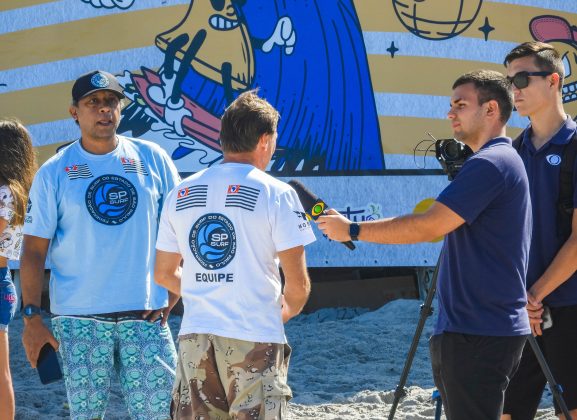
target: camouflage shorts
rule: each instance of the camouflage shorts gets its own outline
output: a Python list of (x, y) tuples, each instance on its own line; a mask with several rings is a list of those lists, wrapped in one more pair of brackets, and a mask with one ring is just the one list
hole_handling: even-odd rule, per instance
[(287, 382), (287, 376), (290, 353), (289, 345), (270, 343), (258, 343), (227, 338), (206, 334), (188, 334), (180, 337), (177, 372), (173, 393), (171, 415), (173, 419), (187, 420), (200, 419), (206, 420), (245, 419), (285, 419), (287, 401), (293, 396)]

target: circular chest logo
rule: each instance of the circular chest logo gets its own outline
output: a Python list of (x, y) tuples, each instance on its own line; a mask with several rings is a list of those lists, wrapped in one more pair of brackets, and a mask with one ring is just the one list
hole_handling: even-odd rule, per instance
[(221, 214), (211, 213), (203, 216), (196, 221), (190, 230), (189, 241), (190, 248), (194, 256), (203, 268), (210, 270), (221, 269), (230, 263), (234, 257), (236, 252), (236, 236), (233, 224), (228, 218)]
[(126, 179), (122, 177), (114, 175), (103, 175), (94, 180), (87, 189), (85, 199), (88, 211), (95, 220), (103, 224), (110, 225), (120, 225), (130, 218), (135, 212), (138, 202), (137, 192), (134, 186)]
[(561, 162), (561, 158), (560, 156), (555, 154), (550, 154), (552, 155), (547, 155), (546, 158), (549, 164), (554, 166), (558, 166)]

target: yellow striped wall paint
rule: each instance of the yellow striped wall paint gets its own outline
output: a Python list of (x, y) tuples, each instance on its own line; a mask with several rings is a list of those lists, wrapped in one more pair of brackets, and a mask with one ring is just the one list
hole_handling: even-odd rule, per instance
[(28, 7), (37, 5), (41, 4), (54, 2), (59, 0), (3, 0), (0, 3), (0, 12), (9, 10), (14, 9)]
[[(357, 220), (370, 220), (422, 210), (422, 203), (430, 203), (448, 183), (431, 154), (413, 159), (413, 148), (431, 132), (436, 138), (451, 138), (451, 129), (446, 117), (453, 80), (466, 71), (485, 67), (504, 72), (502, 59), (515, 44), (533, 39), (529, 24), (538, 16), (550, 15), (558, 33), (566, 33), (566, 40), (553, 43), (564, 53), (573, 73), (567, 79), (568, 86), (577, 87), (577, 45), (564, 25), (577, 26), (577, 2), (558, 0), (272, 0), (249, 0), (238, 12), (250, 35), (261, 40), (252, 44), (256, 86), (282, 113), (278, 144), (284, 149), (275, 157), (268, 171), (284, 180), (296, 177), (337, 209)], [(223, 53), (202, 58), (216, 71), (204, 71), (193, 65), (198, 56), (182, 64), (183, 50), (168, 60), (159, 35), (165, 32), (197, 36), (201, 11), (192, 8), (191, 0), (148, 0), (122, 1), (128, 7), (106, 7), (98, 0), (0, 0), (0, 116), (19, 116), (31, 131), (40, 163), (54, 154), (56, 150), (80, 135), (68, 112), (71, 84), (80, 74), (98, 68), (117, 74), (129, 99), (123, 114), (123, 133), (156, 142), (169, 152), (181, 172), (190, 173), (219, 162), (221, 156), (213, 141), (219, 114), (226, 104), (224, 82), (217, 80)], [(435, 263), (440, 248), (439, 243), (396, 246), (374, 246), (362, 243), (362, 252), (351, 253), (343, 247), (336, 247), (321, 237), (306, 252), (309, 266), (429, 266)], [(186, 83), (176, 92), (197, 115), (187, 120), (187, 132), (182, 136), (164, 119), (165, 104), (158, 103), (153, 88), (161, 86), (168, 64), (187, 69)], [(477, 11), (469, 24), (455, 23), (456, 36), (412, 32), (401, 23), (397, 13), (403, 1), (409, 11), (416, 6), (418, 18), (454, 19), (458, 10)], [(516, 114), (509, 122), (508, 134), (515, 137), (528, 122)], [(577, 116), (577, 101), (568, 101), (565, 110)], [(219, 49), (233, 48), (212, 32)], [(204, 122), (212, 131), (201, 133)], [(268, 41), (270, 50), (258, 49)], [(281, 35), (274, 37), (279, 26)], [(199, 4), (210, 0), (194, 0)]]
[[(410, 156), (415, 144), (429, 131), (440, 137), (450, 136), (449, 126), (444, 117), (452, 82), (460, 73), (482, 67), (505, 72), (498, 56), (492, 57), (487, 50), (500, 49), (532, 38), (528, 23), (536, 16), (552, 15), (577, 25), (577, 8), (567, 2), (553, 1), (527, 1), (450, 0), (439, 3), (428, 1), (419, 4), (406, 0), (408, 7), (418, 6), (427, 15), (426, 7), (435, 7), (434, 16), (454, 16), (454, 6), (461, 4), (472, 10), (479, 4), (479, 11), (472, 23), (458, 36), (442, 41), (432, 41), (413, 36), (401, 22), (397, 14), (399, 1), (357, 0), (352, 3), (364, 38), (365, 54), (370, 82), (377, 106), (379, 138), (386, 168), (408, 168), (405, 157), (401, 163), (394, 163), (397, 155)], [(0, 5), (0, 23), (21, 14), (59, 14), (65, 17), (43, 24), (38, 17), (30, 18), (29, 24), (0, 34), (0, 115), (19, 117), (26, 124), (31, 126), (45, 147), (74, 139), (77, 135), (73, 125), (63, 123), (68, 119), (69, 93), (74, 77), (87, 70), (82, 66), (89, 61), (96, 63), (103, 55), (102, 68), (127, 77), (141, 73), (141, 65), (156, 72), (162, 72), (162, 52), (156, 45), (156, 36), (182, 22), (191, 4), (186, 0), (142, 0), (125, 10), (96, 8), (80, 0), (43, 1), (39, 0), (5, 1)], [(567, 42), (558, 42), (554, 44), (565, 52), (570, 60), (577, 49)], [(518, 133), (526, 120), (518, 118), (510, 124), (509, 134)], [(180, 170), (198, 170), (201, 164), (181, 161)], [(47, 130), (54, 125), (62, 126), (58, 135), (51, 139)], [(480, 29), (485, 24), (485, 18), (494, 29), (488, 33), (488, 40)], [(571, 115), (577, 114), (577, 102), (565, 105)], [(144, 52), (131, 59), (122, 59), (139, 48)], [(577, 61), (574, 60), (575, 71), (567, 82), (577, 81)], [(398, 50), (393, 57), (386, 49), (393, 44)], [(52, 69), (59, 65), (68, 70), (66, 75)], [(298, 26), (296, 49), (307, 39), (298, 38)], [(417, 105), (423, 101), (427, 103), (421, 111)], [(110, 68), (112, 63), (123, 62), (116, 68)], [(5, 75), (9, 76), (11, 84), (2, 80)], [(26, 80), (29, 74), (31, 79), (42, 81), (35, 83)], [(461, 48), (467, 54), (453, 54)], [(61, 78), (47, 76), (52, 71)], [(156, 53), (160, 59), (147, 58)], [(163, 144), (171, 153), (168, 141)], [(391, 104), (398, 102), (397, 111)]]

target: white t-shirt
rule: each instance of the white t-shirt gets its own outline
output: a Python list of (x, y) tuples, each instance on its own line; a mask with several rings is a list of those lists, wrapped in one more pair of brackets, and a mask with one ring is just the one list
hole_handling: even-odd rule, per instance
[(286, 343), (281, 315), (281, 285), (278, 252), (313, 242), (315, 238), (296, 193), (289, 185), (248, 164), (226, 163), (202, 171), (184, 180), (170, 194), (162, 213), (156, 249), (181, 254), (184, 260), (181, 289), (184, 311), (180, 334), (203, 333), (249, 341)]
[(157, 309), (166, 306), (168, 301), (167, 291), (153, 282), (153, 274), (156, 236), (161, 208), (169, 192), (179, 180), (176, 168), (164, 150), (154, 143), (117, 136), (120, 142), (114, 151), (103, 155), (91, 154), (84, 150), (79, 141), (74, 142), (46, 162), (38, 171), (32, 185), (23, 234), (50, 239), (51, 280), (50, 287), (51, 311), (58, 315), (87, 315), (132, 310)]
[(8, 223), (4, 231), (0, 232), (0, 256), (4, 257), (10, 260), (18, 260), (20, 255), (22, 240), (22, 227), (12, 225), (11, 223), (14, 213), (14, 199), (11, 191), (9, 187), (3, 184), (0, 188), (0, 218), (5, 219)]

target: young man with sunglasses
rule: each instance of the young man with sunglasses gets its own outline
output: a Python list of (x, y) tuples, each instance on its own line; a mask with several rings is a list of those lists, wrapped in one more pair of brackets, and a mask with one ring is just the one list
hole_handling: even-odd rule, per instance
[[(574, 352), (577, 347), (577, 223), (577, 211), (567, 217), (567, 227), (562, 226), (563, 214), (559, 214), (560, 180), (560, 171), (567, 156), (565, 152), (568, 143), (577, 141), (576, 134), (577, 124), (564, 112), (562, 100), (562, 87), (564, 75), (564, 66), (558, 52), (550, 45), (539, 42), (528, 42), (515, 47), (505, 58), (508, 78), (512, 84), (516, 108), (519, 114), (530, 118), (530, 124), (519, 137), (517, 148), (524, 162), (528, 174), (534, 219), (531, 249), (527, 276), (528, 300), (527, 306), (532, 330), (544, 354), (556, 380), (563, 387), (563, 396), (573, 419), (577, 419), (577, 359)], [(522, 420), (534, 418), (546, 383), (546, 379), (530, 346), (525, 345), (521, 363), (506, 392), (503, 420)], [(577, 206), (577, 168), (573, 167), (572, 174), (571, 209)], [(545, 306), (550, 308), (552, 323), (550, 328), (544, 329), (543, 314)], [(560, 419), (565, 418), (556, 404), (555, 410)]]

